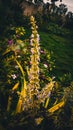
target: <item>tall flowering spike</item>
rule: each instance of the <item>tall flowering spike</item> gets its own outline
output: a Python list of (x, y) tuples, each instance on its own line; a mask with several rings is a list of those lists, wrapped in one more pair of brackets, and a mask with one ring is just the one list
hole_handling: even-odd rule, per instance
[(29, 87), (30, 99), (34, 100), (34, 97), (36, 97), (38, 93), (39, 87), (40, 89), (39, 78), (39, 68), (40, 54), (39, 39), (39, 35), (37, 31), (37, 28), (35, 20), (33, 16), (32, 17), (31, 15), (30, 20), (32, 26), (31, 30), (32, 29), (31, 39), (30, 40), (31, 48), (31, 52), (30, 61), (31, 65), (29, 73)]

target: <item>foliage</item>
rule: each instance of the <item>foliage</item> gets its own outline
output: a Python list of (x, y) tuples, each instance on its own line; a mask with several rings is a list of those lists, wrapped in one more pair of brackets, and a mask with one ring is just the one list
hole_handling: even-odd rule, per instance
[[(55, 82), (53, 80), (54, 77), (51, 75), (56, 75), (52, 73), (52, 69), (56, 66), (54, 66), (54, 61), (51, 56), (53, 54), (46, 51), (48, 50), (43, 48), (45, 47), (41, 45), (41, 48), (36, 45), (36, 49), (34, 49), (33, 42), (36, 44), (38, 42), (35, 42), (37, 37), (38, 39), (39, 37), (38, 33), (36, 38), (36, 29), (35, 31), (33, 27), (32, 28), (32, 34), (34, 34), (29, 38), (31, 39), (25, 39), (25, 30), (24, 28), (19, 26), (25, 21), (27, 27), (28, 18), (26, 17), (25, 16), (25, 20), (17, 17), (19, 16), (20, 18), (21, 13), (16, 14), (10, 15), (15, 17), (11, 19), (10, 17), (9, 17), (8, 21), (6, 20), (7, 18), (5, 20), (1, 19), (10, 23), (6, 23), (5, 22), (4, 26), (9, 25), (4, 32), (7, 37), (6, 37), (4, 41), (1, 40), (0, 49), (0, 71), (1, 75), (0, 80), (0, 103), (1, 101), (0, 108), (1, 114), (0, 116), (2, 124), (4, 120), (7, 124), (9, 123), (8, 129), (10, 129), (18, 124), (17, 122), (17, 118), (19, 118), (19, 119), (20, 128), (23, 123), (26, 128), (24, 129), (31, 127), (31, 129), (41, 129), (37, 127), (39, 123), (40, 125), (38, 126), (42, 129), (43, 124), (47, 124), (45, 123), (44, 122), (48, 121), (47, 125), (50, 121), (49, 120), (53, 117), (47, 117), (51, 114), (47, 113), (46, 107), (48, 110), (48, 112), (53, 111), (51, 112), (57, 111), (58, 113), (57, 108), (58, 108), (60, 113), (58, 114), (61, 114), (61, 109), (59, 109), (60, 105), (62, 106), (64, 102), (60, 102), (64, 94), (63, 88)], [(59, 35), (63, 36), (67, 35), (66, 36), (70, 35), (65, 29), (63, 30), (58, 24), (54, 24), (50, 25), (49, 20), (57, 22), (56, 20), (63, 17), (57, 15), (57, 19), (55, 18), (55, 14), (52, 13), (51, 16), (52, 14), (51, 18), (49, 15), (44, 16), (47, 18), (47, 22), (46, 22), (48, 26), (46, 27), (48, 32)], [(68, 86), (72, 80), (71, 74), (69, 73), (70, 74), (65, 74), (64, 76), (59, 78), (60, 81), (63, 86)], [(33, 65), (35, 66), (34, 69), (37, 68), (35, 79), (36, 80), (41, 82), (35, 83), (37, 82), (32, 82), (31, 78), (33, 79), (34, 76), (30, 77), (32, 70), (34, 73), (33, 69)], [(39, 27), (42, 22), (42, 28), (44, 24), (45, 25), (43, 21), (43, 17), (40, 14), (36, 17), (38, 17), (38, 21)], [(38, 55), (39, 54), (38, 49), (39, 47), (40, 53), (40, 58), (37, 56), (36, 60), (38, 60), (37, 62), (33, 61), (33, 56), (35, 51)], [(26, 97), (26, 93), (27, 88), (29, 86), (33, 87), (33, 83), (35, 87), (36, 85), (36, 89), (31, 90), (29, 88), (28, 91), (29, 95)], [(66, 27), (70, 22), (72, 26), (72, 17), (65, 16), (68, 17)], [(30, 106), (34, 108), (35, 108), (36, 106), (37, 110), (33, 109), (29, 110)], [(41, 87), (38, 95), (38, 86), (40, 86)], [(14, 8), (16, 13), (17, 12), (19, 8)], [(27, 102), (24, 101), (25, 96), (27, 99)], [(56, 125), (60, 127), (61, 122), (59, 125), (55, 122)], [(28, 119), (34, 120), (33, 123)], [(55, 38), (54, 42), (56, 41), (57, 43), (57, 38)], [(25, 104), (28, 104), (26, 108), (25, 109)], [(3, 112), (3, 120), (1, 117)], [(60, 117), (60, 115), (58, 115), (54, 117)], [(15, 26), (12, 26), (17, 24), (18, 26), (14, 27)], [(32, 45), (29, 45), (30, 40)], [(7, 98), (8, 100), (8, 108), (7, 105)], [(33, 100), (32, 105), (31, 103), (31, 99)], [(8, 13), (6, 11), (6, 17)], [(46, 38), (44, 38), (47, 42), (48, 42)], [(39, 67), (36, 67), (38, 63)], [(19, 112), (21, 113), (19, 114), (15, 114)], [(2, 126), (0, 124), (0, 126), (2, 130)], [(27, 107), (29, 109), (26, 111)], [(6, 112), (6, 108), (7, 110), (9, 112)], [(71, 117), (71, 122), (72, 120), (72, 115)], [(32, 36), (35, 35), (35, 38)], [(15, 106), (16, 108), (16, 113), (15, 110)], [(39, 68), (40, 66), (40, 70), (39, 72)], [(30, 101), (29, 99), (28, 97), (30, 97)], [(39, 98), (40, 96), (40, 100), (38, 100)], [(39, 106), (36, 104), (40, 104)], [(35, 114), (34, 116), (34, 112), (35, 110)], [(50, 129), (49, 127), (48, 125), (48, 129)], [(13, 25), (9, 24), (12, 23)], [(32, 93), (30, 94), (29, 91)], [(34, 75), (33, 72), (32, 75)], [(49, 83), (48, 84), (48, 85), (45, 84)], [(43, 86), (47, 85), (46, 86), (46, 87)], [(49, 96), (49, 98), (46, 97)], [(61, 121), (61, 120), (62, 119), (58, 120)], [(3, 32), (3, 27), (2, 30)], [(48, 93), (49, 90), (49, 95)], [(9, 95), (9, 100), (8, 98)], [(44, 96), (45, 98), (42, 97)], [(71, 99), (72, 95), (70, 98)], [(17, 108), (16, 106), (17, 103)], [(53, 107), (51, 106), (54, 105)], [(62, 112), (63, 113), (64, 109)], [(24, 113), (24, 118), (23, 116)], [(53, 121), (52, 124), (53, 126)]]
[[(40, 51), (39, 52), (40, 47), (39, 49), (39, 35), (37, 33), (36, 29), (36, 25), (35, 25), (33, 17), (32, 18), (32, 22), (31, 20), (32, 26), (32, 33), (30, 41), (30, 44), (32, 48), (31, 49), (31, 53), (32, 53), (30, 57), (30, 66), (28, 66), (26, 69), (26, 65), (25, 68), (25, 72), (26, 70), (27, 69), (27, 73), (29, 77), (28, 76), (29, 82), (27, 86), (27, 83), (25, 79), (27, 77), (23, 77), (25, 76), (25, 73), (22, 67), (17, 59), (16, 59), (15, 58), (16, 58), (17, 58), (17, 49), (19, 48), (15, 49), (15, 46), (18, 47), (15, 45), (14, 47), (13, 44), (13, 43), (9, 46), (11, 50), (12, 49), (15, 53), (15, 57), (14, 59), (15, 59), (15, 60), (16, 62), (21, 71), (22, 76), (20, 77), (24, 78), (22, 80), (22, 86), (21, 95), (19, 91), (18, 93), (20, 96), (19, 101), (18, 103), (16, 112), (21, 111), (21, 107), (20, 108), (19, 110), (19, 106), (20, 106), (23, 104), (21, 103), (25, 104), (25, 109), (33, 107), (36, 102), (37, 104), (36, 100), (34, 98), (35, 96), (38, 102), (38, 98), (40, 97), (41, 99), (39, 100), (41, 104), (42, 100), (42, 94), (44, 94), (44, 96), (47, 96), (44, 98), (44, 102), (45, 100), (46, 97), (46, 100), (47, 99), (48, 91), (47, 93), (48, 88), (50, 92), (50, 90), (53, 86), (54, 83), (52, 83), (54, 82), (50, 80), (52, 79), (47, 77), (47, 80), (50, 81), (51, 81), (47, 86), (46, 84), (46, 88), (43, 88), (41, 92), (37, 90), (40, 89), (35, 87), (38, 87), (40, 85), (39, 80), (39, 68), (38, 66), (40, 58), (39, 60), (39, 58), (40, 52), (44, 53), (46, 52), (42, 50)], [(47, 55), (48, 61), (49, 63), (50, 60), (50, 55)], [(16, 33), (18, 33), (19, 32), (21, 34), (23, 34), (18, 31), (20, 30), (19, 29), (17, 30), (16, 28)], [(45, 63), (44, 66), (46, 68), (49, 66)], [(21, 102), (21, 96), (23, 100), (25, 97), (25, 100)], [(22, 44), (24, 43), (19, 41), (19, 43), (22, 43), (19, 45), (24, 45)], [(49, 70), (52, 69), (51, 66), (50, 66)], [(47, 94), (47, 95), (44, 93), (43, 92), (45, 91)], [(16, 78), (14, 74), (13, 77), (14, 78)], [(16, 40), (17, 44), (18, 43), (17, 41), (19, 40)], [(52, 62), (50, 62), (51, 63), (50, 65), (52, 65)], [(44, 71), (42, 68), (41, 71), (42, 73), (42, 69)], [(29, 86), (29, 88), (26, 87)], [(8, 106), (10, 104), (9, 102)], [(43, 82), (42, 85), (43, 87)], [(35, 43), (35, 47), (34, 45)], [(30, 69), (28, 68), (30, 67)], [(14, 86), (13, 88), (15, 88)], [(35, 102), (33, 101), (35, 100)], [(32, 102), (30, 102), (31, 100)], [(34, 103), (32, 104), (30, 103)], [(24, 109), (23, 107), (22, 109)], [(23, 47), (24, 49), (24, 46)], [(13, 92), (13, 89), (12, 90)], [(24, 93), (26, 94), (23, 94)]]
[[(55, 84), (54, 77), (51, 78), (48, 74), (48, 72), (46, 75), (47, 69), (50, 71), (51, 71), (53, 64), (53, 63), (51, 60), (50, 54), (44, 49), (42, 50), (40, 49), (39, 40), (39, 35), (37, 31), (37, 28), (36, 23), (33, 16), (32, 15), (30, 20), (32, 25), (32, 34), (30, 38), (30, 45), (28, 45), (29, 40), (24, 40), (23, 37), (25, 33), (25, 32), (24, 28), (17, 27), (12, 29), (13, 33), (15, 30), (15, 35), (14, 33), (10, 35), (9, 39), (6, 39), (6, 42), (8, 42), (8, 44), (5, 52), (2, 52), (2, 56), (5, 57), (5, 64), (6, 66), (6, 61), (8, 61), (7, 67), (6, 80), (7, 80), (6, 83), (11, 88), (7, 88), (7, 98), (9, 93), (7, 110), (7, 114), (6, 119), (7, 123), (9, 121), (10, 128), (11, 126), (11, 120), (12, 120), (16, 121), (12, 118), (16, 117), (20, 112), (20, 116), (21, 115), (23, 111), (26, 115), (26, 119), (29, 120), (30, 116), (32, 120), (32, 114), (35, 122), (35, 125), (41, 124), (42, 120), (45, 120), (43, 113), (45, 110), (45, 115), (47, 111), (49, 116), (49, 113), (53, 113), (52, 114), (59, 109), (64, 105), (64, 101), (62, 101), (62, 96), (58, 98), (57, 97), (55, 94), (55, 93), (57, 89), (57, 85)], [(44, 77), (41, 81), (41, 76), (42, 78), (44, 74), (45, 78), (47, 74), (47, 80), (45, 81)], [(47, 59), (47, 63), (46, 64), (45, 59)], [(12, 125), (13, 125), (16, 123), (14, 122)], [(30, 114), (30, 113), (32, 113), (31, 117)], [(23, 119), (24, 121), (25, 124), (25, 119)], [(8, 72), (8, 68), (9, 66), (9, 70)], [(5, 109), (4, 112), (6, 113)], [(27, 63), (31, 62), (30, 63), (30, 64)], [(39, 68), (40, 66), (41, 70)], [(4, 115), (3, 118), (5, 118)], [(22, 40), (19, 39), (21, 38)], [(27, 50), (29, 49), (30, 51)], [(39, 57), (41, 56), (42, 58)], [(1, 108), (2, 110), (2, 105)], [(40, 115), (41, 112), (41, 117)], [(9, 120), (11, 117), (10, 121)], [(29, 57), (30, 55), (30, 59)], [(44, 59), (44, 63), (43, 61)]]
[(59, 80), (63, 86), (67, 86), (65, 87), (69, 86), (72, 81), (72, 77), (71, 73), (66, 73), (68, 74), (65, 74), (61, 77), (59, 77)]
[(68, 30), (64, 28), (64, 29), (59, 26), (58, 24), (50, 23), (49, 22), (49, 27), (48, 25), (47, 30), (49, 33), (53, 33), (57, 35), (65, 37), (65, 36), (69, 36), (69, 32), (70, 34), (69, 30)]

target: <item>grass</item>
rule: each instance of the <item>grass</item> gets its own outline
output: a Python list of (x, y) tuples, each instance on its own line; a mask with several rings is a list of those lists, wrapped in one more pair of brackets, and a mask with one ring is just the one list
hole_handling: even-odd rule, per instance
[(41, 43), (43, 46), (45, 48), (49, 51), (53, 51), (53, 56), (55, 60), (55, 65), (56, 67), (54, 71), (55, 75), (61, 76), (66, 73), (71, 73), (73, 76), (73, 41), (71, 40), (73, 40), (72, 36), (71, 38), (65, 36), (64, 38), (64, 36), (60, 36), (59, 34), (59, 36), (55, 34), (47, 32), (40, 32), (41, 42)]

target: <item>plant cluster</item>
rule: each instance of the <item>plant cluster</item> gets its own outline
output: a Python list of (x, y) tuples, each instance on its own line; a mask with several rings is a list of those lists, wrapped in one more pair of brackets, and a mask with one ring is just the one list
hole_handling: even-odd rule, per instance
[[(15, 30), (15, 35), (11, 35), (10, 39), (6, 39), (6, 42), (8, 42), (7, 49), (6, 51), (2, 53), (4, 58), (5, 57), (6, 57), (7, 63), (7, 70), (9, 64), (9, 67), (13, 66), (9, 72), (8, 70), (7, 76), (7, 80), (8, 80), (7, 84), (8, 84), (10, 88), (7, 91), (9, 95), (8, 99), (7, 112), (9, 116), (9, 113), (12, 117), (13, 115), (12, 120), (16, 121), (15, 120), (14, 117), (19, 117), (21, 116), (20, 115), (24, 114), (25, 118), (23, 117), (24, 124), (26, 124), (26, 120), (33, 119), (34, 123), (38, 126), (43, 120), (48, 120), (49, 116), (53, 115), (57, 110), (61, 110), (60, 108), (64, 106), (66, 101), (66, 90), (64, 94), (64, 92), (62, 88), (54, 81), (55, 76), (50, 77), (50, 75), (49, 74), (53, 66), (54, 66), (49, 53), (44, 49), (41, 49), (40, 46), (40, 37), (37, 30), (36, 22), (33, 16), (31, 16), (30, 19), (32, 33), (30, 37), (30, 39), (23, 39), (25, 32), (24, 28), (19, 28), (21, 27), (11, 29)], [(7, 118), (9, 122), (9, 118), (7, 116)], [(61, 93), (59, 90), (60, 87)], [(20, 118), (20, 122), (21, 122), (21, 118)], [(19, 39), (21, 38), (22, 40)], [(47, 59), (47, 63), (46, 61)], [(13, 88), (12, 86), (13, 84)]]
[[(32, 33), (30, 39), (30, 54), (31, 52), (30, 59), (30, 64), (29, 66), (25, 66), (23, 69), (23, 67), (19, 61), (18, 58), (18, 53), (13, 46), (15, 45), (13, 43), (12, 46), (9, 47), (15, 52), (15, 54), (13, 58), (21, 72), (21, 90), (19, 91), (17, 90), (20, 85), (19, 82), (19, 81), (15, 84), (11, 91), (12, 94), (16, 89), (17, 91), (17, 96), (18, 94), (19, 98), (17, 105), (15, 114), (16, 113), (20, 113), (18, 112), (25, 111), (30, 109), (35, 110), (36, 108), (36, 110), (40, 109), (41, 104), (43, 106), (41, 107), (47, 108), (48, 106), (52, 91), (54, 91), (55, 87), (55, 81), (53, 81), (54, 77), (50, 78), (47, 77), (48, 84), (47, 82), (47, 85), (45, 81), (45, 84), (44, 85), (42, 81), (42, 87), (39, 85), (41, 85), (40, 82), (41, 80), (40, 75), (42, 70), (42, 68), (40, 72), (40, 63), (41, 61), (40, 56), (40, 52), (43, 53), (45, 53), (45, 51), (40, 49), (40, 45), (39, 43), (40, 39), (39, 35), (37, 31), (37, 28), (36, 23), (33, 16), (31, 16), (30, 21), (32, 26), (31, 30), (32, 28)], [(11, 99), (12, 99), (10, 95), (9, 97), (7, 111), (9, 111), (11, 103)], [(54, 112), (56, 108), (57, 110), (58, 108), (58, 106), (57, 107), (55, 106), (56, 107), (49, 110), (47, 111)], [(23, 46), (24, 50), (25, 49), (23, 43), (24, 42), (16, 42), (20, 44), (19, 46)], [(16, 79), (17, 78), (15, 74), (11, 76), (14, 78), (12, 79)], [(44, 63), (44, 67), (47, 68), (48, 68), (48, 65)], [(64, 101), (59, 104), (56, 105), (63, 105), (64, 105)], [(47, 55), (47, 56), (50, 60), (49, 55)], [(46, 84), (45, 88), (44, 86)], [(16, 32), (18, 32), (17, 30)], [(24, 70), (25, 68), (25, 72)]]

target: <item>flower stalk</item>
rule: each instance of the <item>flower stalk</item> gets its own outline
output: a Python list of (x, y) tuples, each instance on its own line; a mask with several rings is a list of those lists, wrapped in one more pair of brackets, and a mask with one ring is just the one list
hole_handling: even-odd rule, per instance
[(29, 73), (29, 84), (30, 98), (32, 101), (33, 103), (34, 101), (34, 97), (35, 99), (38, 93), (39, 88), (40, 90), (39, 76), (39, 68), (40, 54), (39, 38), (39, 35), (37, 31), (37, 28), (35, 20), (33, 16), (31, 16), (30, 21), (32, 26), (31, 30), (32, 28), (32, 33), (30, 41), (31, 47), (31, 54), (30, 59), (31, 65)]

